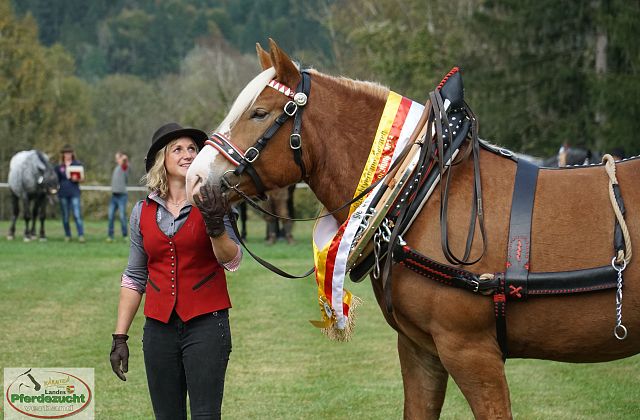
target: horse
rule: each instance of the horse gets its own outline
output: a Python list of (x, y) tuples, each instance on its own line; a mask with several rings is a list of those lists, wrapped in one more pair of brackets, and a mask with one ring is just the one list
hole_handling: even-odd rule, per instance
[(47, 201), (56, 194), (59, 188), (59, 182), (53, 166), (45, 154), (37, 150), (17, 152), (10, 161), (8, 180), (12, 204), (12, 217), (7, 239), (14, 240), (16, 223), (20, 210), (20, 201), (23, 205), (23, 213), (25, 224), (24, 241), (27, 242), (36, 237), (36, 219), (39, 218), (40, 224), (39, 239), (46, 242), (45, 223)]
[[(256, 45), (263, 71), (247, 84), (218, 128), (245, 157), (241, 165), (250, 160), (266, 191), (305, 181), (325, 207), (341, 222), (347, 220), (348, 204), (364, 167), (390, 90), (377, 84), (324, 74), (308, 69), (311, 85), (301, 121), (278, 121), (293, 99), (286, 88), (278, 90), (269, 87), (297, 87), (305, 78), (300, 69), (272, 39), (269, 53)], [(511, 418), (511, 405), (502, 350), (496, 328), (495, 303), (491, 298), (430, 280), (399, 263), (393, 267), (390, 294), (393, 310), (387, 311), (382, 278), (370, 276), (373, 291), (388, 324), (397, 332), (397, 344), (404, 390), (404, 414), (406, 418), (439, 418), (444, 401), (448, 377), (452, 377), (466, 398), (476, 419)], [(506, 316), (508, 357), (545, 359), (566, 362), (604, 362), (632, 356), (640, 352), (640, 265), (631, 260), (624, 273), (624, 322), (629, 334), (623, 341), (614, 337), (616, 294), (614, 290), (536, 297), (509, 304)], [(540, 272), (558, 272), (611, 264), (614, 213), (608, 192), (608, 179), (603, 165), (562, 169), (539, 169), (531, 227), (530, 265)], [(471, 257), (482, 256), (466, 268), (475, 273), (494, 273), (504, 269), (508, 256), (509, 217), (518, 164), (503, 154), (480, 148), (477, 155), (460, 152), (460, 161), (449, 169), (448, 211), (445, 218), (450, 249), (458, 251), (466, 247), (470, 212), (474, 202), (474, 166), (477, 162), (481, 176), (484, 223), (486, 227), (484, 254), (478, 229), (474, 230)], [(203, 185), (230, 185), (248, 195), (259, 194), (259, 187), (246, 173), (235, 179), (230, 174), (237, 168), (219, 149), (208, 145), (201, 150), (187, 172), (187, 193), (191, 200)], [(441, 194), (432, 194), (402, 240), (444, 267), (460, 268), (448, 261), (442, 248)], [(632, 159), (615, 164), (631, 241), (640, 241), (640, 190), (635, 186), (640, 176), (640, 160)], [(271, 139), (261, 151), (250, 149), (267, 137), (266, 129)], [(238, 200), (238, 193), (229, 190), (229, 199)], [(279, 123), (282, 128), (274, 132), (271, 128)], [(468, 139), (461, 149), (471, 148)], [(582, 220), (579, 228), (571, 221)]]
[(542, 166), (549, 167), (560, 167), (599, 164), (602, 160), (603, 154), (597, 151), (592, 150), (588, 148), (565, 144), (560, 147), (557, 154), (546, 159), (542, 162)]

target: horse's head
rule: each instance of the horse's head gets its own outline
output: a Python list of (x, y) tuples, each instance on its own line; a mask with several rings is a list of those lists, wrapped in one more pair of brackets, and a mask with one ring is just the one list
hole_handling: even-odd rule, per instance
[[(249, 195), (261, 194), (265, 191), (288, 185), (302, 179), (302, 169), (294, 160), (299, 138), (292, 136), (296, 116), (306, 104), (306, 95), (295, 95), (296, 90), (301, 91), (303, 77), (298, 68), (273, 40), (270, 40), (270, 52), (268, 53), (257, 43), (258, 56), (263, 69), (240, 93), (227, 115), (192, 163), (187, 174), (187, 193), (190, 200), (203, 184), (221, 184), (225, 187), (234, 186)], [(309, 160), (300, 154), (297, 158), (307, 163), (308, 170)], [(230, 200), (238, 199), (235, 194), (230, 194)]]
[(54, 195), (58, 192), (59, 188), (59, 183), (57, 175), (53, 166), (46, 155), (39, 151), (37, 151), (37, 155), (41, 165), (38, 165), (39, 174), (38, 175), (37, 182), (42, 191), (43, 191), (50, 195)]

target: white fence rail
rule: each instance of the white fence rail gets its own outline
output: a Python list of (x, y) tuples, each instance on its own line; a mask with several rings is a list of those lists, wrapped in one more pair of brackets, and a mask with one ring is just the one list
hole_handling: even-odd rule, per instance
[[(95, 185), (81, 185), (80, 187), (81, 191), (104, 191), (111, 192), (111, 186)], [(146, 187), (138, 186), (128, 186), (127, 189), (129, 191), (147, 191)], [(0, 188), (8, 188), (8, 183), (0, 183)]]

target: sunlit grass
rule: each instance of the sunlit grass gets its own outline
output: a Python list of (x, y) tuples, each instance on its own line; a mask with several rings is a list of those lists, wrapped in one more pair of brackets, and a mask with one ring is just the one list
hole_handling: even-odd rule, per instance
[[(347, 285), (366, 303), (359, 308), (356, 334), (350, 343), (331, 343), (307, 321), (319, 318), (314, 279), (285, 280), (265, 270), (246, 255), (240, 272), (229, 274), (229, 286), (233, 304), (231, 315), (233, 350), (228, 370), (223, 409), (223, 418), (334, 419), (402, 419), (403, 393), (394, 331), (385, 323), (368, 282)], [(2, 234), (0, 245), (0, 368), (22, 366), (45, 367), (91, 367), (95, 369), (96, 397), (96, 419), (152, 419), (142, 358), (141, 341), (143, 317), (140, 311), (130, 331), (131, 360), (127, 383), (120, 382), (111, 371), (108, 358), (116, 313), (120, 275), (127, 261), (128, 247), (124, 242), (105, 243), (106, 222), (87, 221), (87, 244), (64, 243), (58, 220), (49, 221), (49, 242), (22, 243), (21, 236), (9, 243)], [(611, 363), (574, 365), (543, 361), (511, 360), (506, 364), (514, 416), (525, 419), (640, 419), (640, 357), (636, 357)], [(264, 222), (252, 219), (249, 224), (249, 244), (255, 252), (291, 272), (302, 273), (311, 266), (310, 223), (295, 225), (296, 246), (280, 243), (270, 247), (264, 244)], [(466, 419), (472, 417), (466, 401), (451, 380), (442, 417), (448, 419)], [(6, 232), (7, 222), (1, 222), (0, 232)]]

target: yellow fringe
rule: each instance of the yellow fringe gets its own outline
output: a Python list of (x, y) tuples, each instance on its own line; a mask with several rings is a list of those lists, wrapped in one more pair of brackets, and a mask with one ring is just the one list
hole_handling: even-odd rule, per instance
[(330, 327), (321, 329), (322, 333), (326, 336), (331, 340), (335, 341), (346, 342), (350, 341), (354, 333), (356, 317), (356, 309), (359, 305), (363, 303), (362, 299), (354, 295), (353, 294), (351, 305), (349, 309), (349, 315), (344, 329), (340, 329), (336, 328), (336, 323), (332, 324)]

